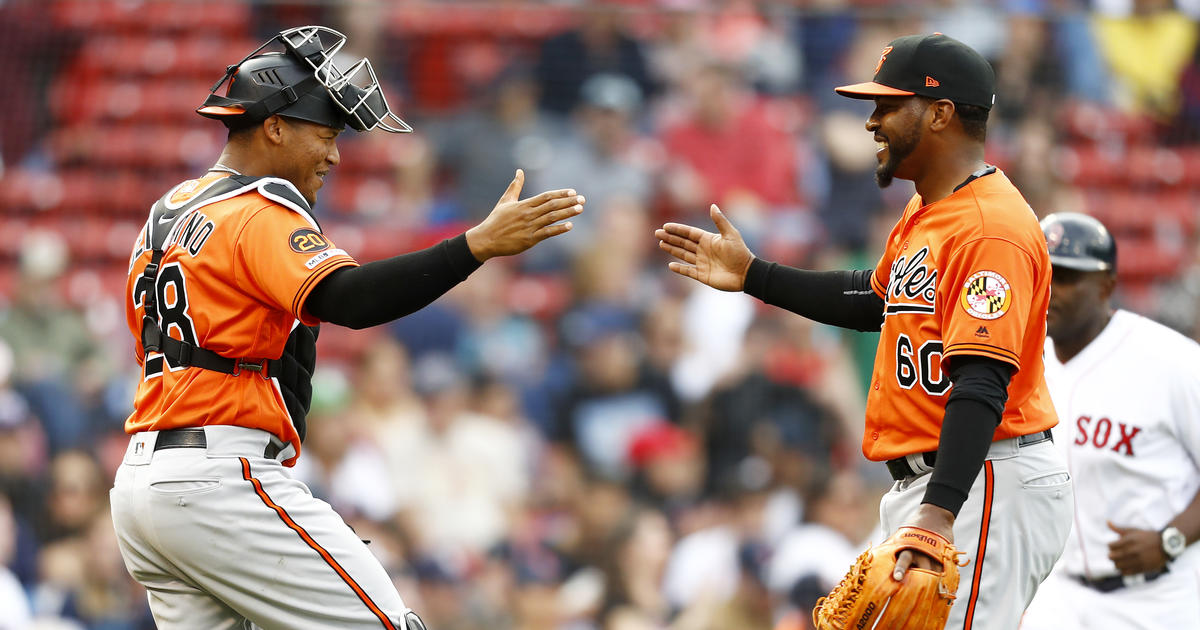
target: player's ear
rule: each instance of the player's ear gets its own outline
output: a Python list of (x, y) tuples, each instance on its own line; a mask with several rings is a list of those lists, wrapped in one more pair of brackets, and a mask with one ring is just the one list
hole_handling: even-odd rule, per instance
[(1103, 274), (1100, 283), (1101, 297), (1106, 300), (1110, 298), (1115, 290), (1115, 288), (1117, 281), (1117, 276), (1114, 270), (1114, 272)]
[(945, 130), (950, 124), (955, 115), (956, 108), (953, 102), (948, 99), (939, 99), (930, 103), (930, 110), (933, 114), (929, 124), (930, 131), (939, 132)]
[(286, 124), (282, 117), (278, 115), (271, 115), (261, 123), (264, 134), (268, 142), (272, 144), (282, 144), (286, 133)]

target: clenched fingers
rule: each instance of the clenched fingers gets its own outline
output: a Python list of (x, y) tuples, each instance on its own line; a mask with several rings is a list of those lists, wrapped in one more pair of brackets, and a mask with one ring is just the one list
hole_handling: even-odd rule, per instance
[(904, 550), (899, 554), (893, 573), (893, 579), (900, 581), (903, 579), (904, 575), (912, 564), (914, 559), (912, 550)]

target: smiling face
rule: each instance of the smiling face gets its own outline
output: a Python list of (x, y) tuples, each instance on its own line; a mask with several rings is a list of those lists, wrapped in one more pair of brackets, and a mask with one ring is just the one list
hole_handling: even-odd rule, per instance
[(930, 101), (914, 96), (882, 96), (874, 98), (876, 106), (866, 125), (867, 130), (873, 133), (878, 146), (876, 157), (879, 163), (876, 170), (876, 181), (881, 188), (887, 188), (895, 177), (912, 180), (919, 165), (909, 159), (919, 146), (924, 135), (924, 116)]
[(281, 116), (279, 157), (274, 174), (291, 182), (311, 205), (315, 203), (317, 190), (323, 185), (323, 179), (341, 160), (336, 144), (336, 139), (341, 132), (337, 129), (306, 121)]

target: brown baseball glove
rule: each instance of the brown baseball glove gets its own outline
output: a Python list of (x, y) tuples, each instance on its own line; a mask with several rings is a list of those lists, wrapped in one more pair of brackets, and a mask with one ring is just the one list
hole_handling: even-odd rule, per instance
[[(837, 587), (826, 597), (819, 599), (812, 614), (816, 630), (943, 630), (959, 585), (960, 552), (945, 538), (927, 530), (915, 527), (902, 527), (882, 544), (863, 552)], [(927, 570), (910, 567), (899, 582), (893, 578), (898, 554), (907, 549), (926, 554), (942, 564), (941, 570)]]

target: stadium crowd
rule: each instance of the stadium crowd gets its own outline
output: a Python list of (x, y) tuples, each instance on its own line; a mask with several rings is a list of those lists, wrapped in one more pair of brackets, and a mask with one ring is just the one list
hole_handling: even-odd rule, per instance
[[(484, 216), (518, 167), (529, 173), (528, 191), (574, 186), (589, 200), (572, 233), (505, 263), (487, 265), (433, 306), (391, 325), (365, 331), (322, 329), (308, 437), (294, 474), (341, 513), (391, 570), (401, 594), (432, 629), (609, 630), (806, 629), (814, 601), (832, 587), (868, 541), (878, 542), (876, 500), (891, 481), (882, 465), (865, 462), (857, 448), (875, 336), (833, 330), (765, 306), (744, 294), (723, 294), (669, 274), (651, 233), (665, 219), (706, 225), (708, 203), (718, 203), (762, 257), (809, 268), (867, 268), (912, 189), (906, 181), (881, 191), (873, 181), (875, 144), (862, 127), (872, 104), (836, 97), (832, 86), (858, 81), (876, 65), (882, 44), (901, 34), (940, 31), (967, 42), (994, 62), (1000, 87), (989, 130), (988, 159), (1007, 171), (1039, 215), (1068, 210), (1103, 213), (1113, 197), (1128, 200), (1120, 211), (1152, 223), (1124, 222), (1132, 251), (1176, 253), (1167, 263), (1129, 269), (1123, 301), (1194, 336), (1200, 273), (1194, 235), (1198, 186), (1185, 157), (1200, 144), (1200, 1), (1145, 0), (848, 1), (608, 0), (542, 3), (245, 3), (243, 36), (262, 41), (284, 27), (319, 22), (348, 33), (353, 55), (370, 56), (413, 135), (343, 135), (341, 163), (317, 202), (318, 215), (334, 241), (363, 260), (430, 244)], [(22, 234), (5, 231), (0, 309), (0, 629), (140, 630), (153, 627), (142, 591), (125, 573), (105, 504), (127, 440), (122, 427), (139, 377), (123, 315), (123, 264), (151, 195), (112, 221), (117, 264), (95, 263), (64, 231), (76, 215)], [(72, 3), (34, 26), (32, 2), (6, 0), (0, 11), (0, 57), (27, 89), (6, 92), (0, 139), (0, 177), (54, 177), (72, 157), (43, 103), (72, 96), (40, 73), (67, 72), (101, 28), (64, 19)], [(1182, 174), (1170, 181), (1158, 167), (1136, 185), (1092, 167), (1091, 156), (1135, 145), (1183, 156)], [(1183, 212), (1163, 218), (1150, 201), (1162, 193), (1186, 201)], [(150, 165), (139, 172), (162, 193), (180, 178)], [(0, 207), (7, 227), (37, 223), (15, 206)], [(193, 177), (217, 157), (197, 141)], [(206, 58), (212, 81), (235, 58)]]

